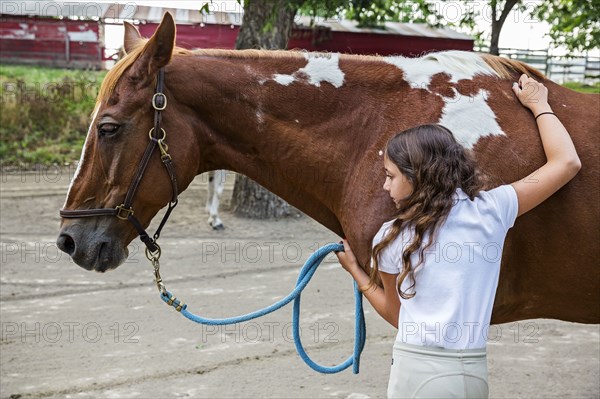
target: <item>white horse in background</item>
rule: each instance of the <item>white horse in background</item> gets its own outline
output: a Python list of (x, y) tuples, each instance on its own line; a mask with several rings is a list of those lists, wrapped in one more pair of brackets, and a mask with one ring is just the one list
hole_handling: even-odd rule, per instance
[(223, 230), (225, 227), (219, 217), (218, 212), (221, 198), (224, 188), (227, 171), (223, 170), (208, 171), (208, 190), (206, 206), (205, 208), (209, 215), (208, 220), (208, 224), (215, 230)]

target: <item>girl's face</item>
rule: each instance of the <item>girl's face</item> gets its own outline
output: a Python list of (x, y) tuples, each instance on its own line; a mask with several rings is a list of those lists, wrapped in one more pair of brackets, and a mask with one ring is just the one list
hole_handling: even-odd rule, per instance
[(401, 173), (397, 166), (385, 154), (384, 159), (384, 166), (386, 177), (383, 187), (384, 190), (387, 191), (398, 208), (401, 202), (410, 196), (414, 190), (413, 185), (405, 175)]

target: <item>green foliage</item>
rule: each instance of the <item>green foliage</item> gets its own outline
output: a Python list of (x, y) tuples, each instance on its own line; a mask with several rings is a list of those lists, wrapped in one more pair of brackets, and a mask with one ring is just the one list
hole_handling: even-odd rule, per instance
[(328, 18), (340, 16), (346, 19), (357, 21), (360, 27), (379, 28), (384, 29), (384, 23), (389, 21), (400, 22), (426, 23), (432, 26), (442, 26), (442, 21), (432, 4), (425, 0), (344, 0), (307, 0), (302, 3), (299, 12), (305, 16)]
[(562, 84), (562, 85), (572, 90), (578, 91), (580, 92), (587, 93), (600, 94), (600, 82), (596, 82), (592, 85), (582, 83), (578, 82), (566, 82)]
[(551, 0), (542, 2), (537, 8), (533, 14), (538, 18), (547, 21), (551, 26), (549, 36), (551, 37), (554, 46), (565, 46), (572, 51), (582, 51), (600, 48), (600, 2), (597, 0)]
[(203, 14), (207, 14), (210, 13), (210, 4), (212, 4), (212, 0), (210, 2), (210, 3), (208, 2), (203, 5), (199, 10), (199, 13)]
[(105, 72), (55, 69), (30, 66), (12, 66), (0, 65), (0, 104), (2, 108), (0, 115), (0, 156), (3, 164), (30, 165), (38, 163), (56, 163), (60, 164), (78, 159), (82, 144), (85, 138), (98, 89)]
[[(314, 17), (330, 18), (338, 16), (357, 21), (361, 27), (382, 28), (386, 21), (422, 23), (435, 27), (461, 28), (469, 32), (475, 39), (475, 46), (489, 46), (491, 37), (479, 28), (476, 21), (484, 16), (488, 19), (493, 16), (497, 22), (501, 19), (503, 12), (507, 15), (512, 9), (517, 9), (528, 17), (546, 21), (551, 25), (550, 35), (554, 46), (565, 46), (573, 51), (583, 51), (600, 47), (600, 0), (552, 0), (532, 3), (521, 0), (493, 0), (478, 2), (467, 0), (453, 2), (449, 8), (460, 9), (460, 17), (449, 20), (442, 10), (447, 3), (421, 0), (287, 0), (288, 5), (298, 8), (300, 14)], [(501, 25), (496, 24), (496, 29), (501, 29)]]
[(342, 11), (352, 4), (347, 1), (335, 0), (307, 0), (299, 3), (298, 14), (312, 17), (313, 19), (319, 17), (327, 19), (339, 16)]
[(422, 0), (407, 1), (387, 0), (366, 1), (362, 0), (356, 0), (356, 6), (347, 14), (350, 18), (359, 21), (359, 26), (372, 27), (376, 27), (381, 25), (387, 21), (400, 22), (427, 23), (432, 26), (441, 26), (441, 20), (434, 7), (426, 1)]
[(462, 0), (463, 10), (462, 16), (458, 22), (444, 25), (452, 27), (459, 27), (466, 28), (476, 39), (476, 46), (487, 46), (490, 42), (490, 38), (477, 29), (476, 19), (481, 17), (484, 9), (489, 8), (491, 15), (485, 16), (499, 21), (503, 13), (507, 14), (515, 8), (532, 23), (537, 19), (550, 23), (550, 35), (553, 47), (564, 46), (571, 51), (582, 51), (600, 48), (600, 0), (551, 0), (532, 3), (521, 0), (516, 1), (496, 0), (491, 0), (487, 2), (474, 2), (470, 0)]

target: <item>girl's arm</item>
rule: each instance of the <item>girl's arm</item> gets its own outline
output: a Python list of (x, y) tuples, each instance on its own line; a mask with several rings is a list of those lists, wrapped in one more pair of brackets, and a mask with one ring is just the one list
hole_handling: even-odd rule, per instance
[(519, 207), (518, 216), (522, 215), (537, 206), (557, 191), (574, 177), (581, 168), (581, 163), (569, 134), (558, 118), (552, 114), (541, 114), (552, 111), (547, 99), (548, 91), (545, 86), (524, 74), (520, 78), (518, 83), (513, 84), (513, 90), (522, 104), (531, 110), (536, 119), (547, 161), (544, 165), (523, 179), (512, 183), (517, 194)]
[(380, 272), (380, 276), (384, 287), (382, 288), (375, 284), (368, 288), (370, 280), (369, 276), (365, 272), (360, 266), (347, 241), (343, 239), (344, 249), (345, 252), (335, 252), (342, 267), (351, 274), (360, 289), (376, 311), (382, 317), (393, 326), (398, 328), (398, 321), (400, 306), (400, 302), (397, 289), (397, 278), (398, 274), (391, 274)]

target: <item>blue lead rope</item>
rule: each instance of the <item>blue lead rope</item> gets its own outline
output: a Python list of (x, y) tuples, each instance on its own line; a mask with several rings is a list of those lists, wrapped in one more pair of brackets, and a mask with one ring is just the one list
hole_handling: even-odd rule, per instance
[(355, 309), (355, 338), (353, 355), (341, 364), (331, 367), (319, 365), (309, 357), (301, 343), (299, 321), (301, 292), (307, 285), (322, 261), (331, 251), (343, 251), (343, 245), (332, 243), (319, 248), (306, 262), (300, 271), (295, 289), (286, 297), (267, 307), (247, 314), (234, 317), (218, 319), (207, 318), (194, 314), (187, 310), (187, 305), (176, 298), (168, 291), (164, 290), (161, 294), (163, 301), (177, 309), (184, 316), (194, 322), (207, 325), (225, 325), (239, 323), (254, 319), (273, 312), (294, 300), (293, 313), (293, 335), (297, 351), (306, 364), (316, 371), (329, 374), (340, 372), (353, 364), (353, 373), (358, 375), (360, 356), (365, 344), (366, 334), (366, 328), (362, 302), (362, 294), (354, 281)]

